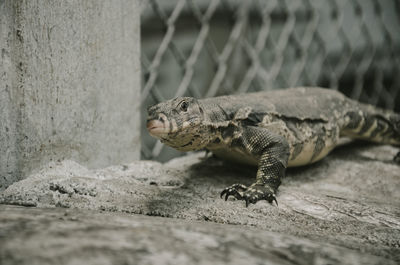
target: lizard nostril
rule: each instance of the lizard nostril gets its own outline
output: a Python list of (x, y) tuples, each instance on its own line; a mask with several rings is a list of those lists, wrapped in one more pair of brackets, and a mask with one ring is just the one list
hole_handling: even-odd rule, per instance
[(162, 122), (164, 122), (164, 119), (161, 117), (159, 117), (158, 120)]

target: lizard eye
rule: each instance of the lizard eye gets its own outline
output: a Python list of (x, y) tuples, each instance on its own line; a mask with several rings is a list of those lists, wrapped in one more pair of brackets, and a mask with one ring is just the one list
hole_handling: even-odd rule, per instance
[(180, 108), (181, 110), (186, 112), (188, 108), (188, 103), (185, 101), (184, 101), (180, 104)]

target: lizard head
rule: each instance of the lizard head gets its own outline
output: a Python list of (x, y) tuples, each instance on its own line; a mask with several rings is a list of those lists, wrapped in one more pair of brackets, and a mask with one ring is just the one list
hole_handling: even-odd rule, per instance
[(166, 101), (150, 107), (148, 109), (147, 129), (150, 135), (161, 140), (164, 143), (172, 147), (181, 151), (186, 151), (202, 149), (206, 145), (208, 144), (207, 137), (205, 137), (207, 128), (203, 123), (203, 119), (204, 113), (202, 108), (198, 101), (194, 98), (188, 97), (181, 97)]

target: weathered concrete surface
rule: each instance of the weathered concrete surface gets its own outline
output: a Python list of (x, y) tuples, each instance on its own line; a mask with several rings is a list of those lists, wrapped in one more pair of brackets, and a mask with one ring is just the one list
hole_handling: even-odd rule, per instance
[[(307, 239), (319, 244), (327, 243), (356, 251), (360, 256), (366, 253), (385, 259), (400, 262), (400, 166), (390, 162), (397, 150), (389, 146), (371, 146), (353, 145), (339, 148), (323, 161), (307, 167), (290, 169), (284, 180), (277, 198), (280, 207), (273, 206), (263, 201), (245, 208), (243, 201), (228, 200), (227, 202), (219, 198), (220, 191), (227, 186), (237, 182), (247, 184), (252, 183), (255, 170), (225, 164), (215, 158), (199, 159), (202, 154), (198, 154), (176, 159), (164, 164), (148, 161), (140, 161), (125, 165), (115, 166), (100, 170), (89, 170), (71, 161), (56, 162), (24, 180), (14, 184), (4, 191), (0, 197), (1, 203), (43, 207), (61, 207), (124, 212), (237, 225), (239, 229), (253, 227), (266, 231), (271, 231), (294, 236), (300, 240)], [(251, 241), (255, 240), (251, 234), (247, 238)]]
[(139, 0), (126, 0), (115, 2), (104, 0), (90, 0), (86, 1), (72, 0), (40, 1), (22, 0), (18, 1), (6, 0), (0, 2), (0, 173), (0, 190), (24, 176), (41, 165), (53, 160), (72, 159), (92, 169), (139, 159), (140, 145), (139, 133), (140, 53), (140, 15)]
[(368, 254), (325, 243), (258, 229), (240, 226), (224, 225), (202, 222), (116, 213), (103, 213), (70, 209), (51, 209), (23, 208), (15, 206), (0, 206), (0, 261), (2, 265), (72, 264), (168, 264), (277, 264), (395, 264), (395, 262)]

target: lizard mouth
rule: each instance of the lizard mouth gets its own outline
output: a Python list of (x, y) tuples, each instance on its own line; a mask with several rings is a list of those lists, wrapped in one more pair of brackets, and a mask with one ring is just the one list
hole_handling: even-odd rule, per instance
[(167, 131), (165, 127), (165, 125), (162, 121), (158, 120), (151, 120), (147, 122), (147, 129), (150, 135), (157, 137), (161, 136), (162, 135), (167, 133)]

